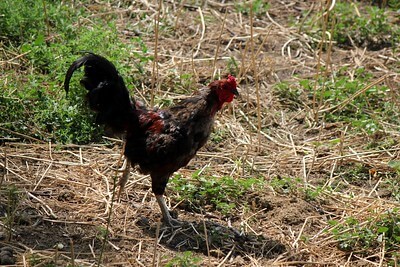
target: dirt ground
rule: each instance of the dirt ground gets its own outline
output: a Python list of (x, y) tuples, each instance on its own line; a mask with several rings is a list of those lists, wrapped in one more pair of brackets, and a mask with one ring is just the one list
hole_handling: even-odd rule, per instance
[[(194, 170), (206, 168), (207, 174), (219, 176), (229, 175), (242, 178), (258, 176), (266, 180), (262, 193), (258, 191), (249, 196), (249, 209), (237, 210), (230, 217), (204, 210), (198, 213), (180, 208), (174, 197), (177, 193), (167, 187), (167, 203), (184, 223), (179, 229), (166, 228), (160, 222), (159, 208), (153, 195), (149, 178), (133, 170), (120, 200), (115, 198), (116, 182), (120, 174), (114, 170), (121, 167), (121, 142), (107, 139), (107, 144), (77, 145), (60, 145), (32, 141), (6, 143), (0, 147), (2, 185), (9, 189), (1, 191), (0, 216), (6, 218), (0, 222), (0, 247), (12, 247), (17, 266), (96, 266), (101, 256), (101, 266), (164, 266), (183, 251), (192, 251), (191, 257), (201, 258), (200, 266), (383, 266), (388, 262), (380, 253), (363, 256), (339, 249), (337, 241), (328, 230), (330, 220), (351, 216), (362, 218), (399, 206), (386, 189), (376, 190), (381, 177), (393, 173), (386, 162), (399, 158), (400, 145), (396, 144), (386, 151), (366, 151), (363, 144), (370, 138), (364, 134), (346, 134), (346, 125), (339, 123), (325, 123), (312, 121), (312, 107), (291, 110), (273, 94), (272, 87), (280, 81), (295, 82), (297, 77), (313, 79), (321, 61), (333, 70), (347, 64), (352, 70), (362, 66), (372, 71), (376, 79), (388, 74), (393, 75), (400, 54), (393, 56), (390, 48), (372, 51), (361, 48), (333, 48), (330, 55), (324, 50), (320, 59), (309, 36), (298, 32), (298, 26), (307, 10), (321, 8), (313, 1), (271, 1), (268, 11), (254, 16), (253, 29), (250, 25), (250, 16), (234, 12), (236, 6), (232, 2), (192, 1), (180, 5), (172, 1), (163, 1), (161, 16), (177, 27), (159, 35), (159, 78), (166, 86), (173, 73), (192, 73), (198, 82), (210, 77), (214, 72), (224, 72), (229, 58), (235, 57), (241, 65), (239, 77), (242, 97), (219, 114), (215, 124), (216, 131), (223, 130), (225, 134), (220, 143), (209, 142), (189, 165), (179, 171), (183, 178), (191, 177)], [(111, 12), (120, 15), (117, 25), (121, 35), (128, 42), (130, 36), (137, 34), (131, 25), (144, 33), (141, 37), (150, 49), (154, 50), (154, 36), (145, 33), (148, 21), (141, 21), (131, 14), (146, 12), (151, 20), (155, 16), (158, 6), (145, 0), (130, 4), (93, 4), (86, 7), (106, 19)], [(360, 165), (365, 166), (366, 179), (345, 184), (346, 188), (340, 192), (324, 193), (311, 201), (295, 190), (289, 193), (277, 190), (267, 182), (275, 178), (296, 177), (311, 188), (343, 181), (340, 173)], [(324, 143), (340, 137), (346, 145), (316, 146), (315, 142)], [(159, 98), (179, 98), (176, 93), (159, 88)], [(390, 76), (391, 82), (397, 89), (400, 82), (398, 76)], [(255, 60), (249, 51), (253, 44), (257, 52)], [(372, 168), (378, 172), (377, 176), (369, 175)], [(217, 59), (214, 69), (213, 64), (217, 49)], [(399, 133), (389, 133), (398, 139)], [(103, 240), (108, 230), (108, 240)], [(259, 124), (264, 131), (258, 132)]]
[[(34, 145), (36, 150), (26, 153), (26, 144), (10, 144), (4, 147), (7, 154), (7, 166), (6, 181), (13, 181), (19, 193), (14, 193), (18, 199), (12, 225), (13, 232), (10, 242), (5, 242), (13, 247), (19, 258), (24, 256), (26, 261), (32, 262), (32, 256), (60, 266), (66, 265), (73, 252), (75, 263), (85, 266), (95, 263), (102, 248), (102, 233), (106, 227), (110, 205), (113, 205), (110, 228), (111, 235), (104, 252), (104, 266), (136, 266), (140, 264), (151, 267), (154, 250), (154, 242), (160, 217), (157, 204), (151, 192), (149, 179), (145, 179), (139, 174), (133, 174), (120, 201), (112, 201), (113, 179), (115, 173), (113, 163), (118, 162), (120, 147), (107, 148), (103, 146), (83, 147), (63, 147), (50, 151), (49, 145)], [(289, 198), (276, 195), (271, 191), (263, 196), (257, 196), (256, 212), (247, 214), (248, 218), (238, 218), (231, 221), (224, 220), (215, 215), (209, 214), (201, 215), (178, 210), (179, 218), (186, 223), (178, 229), (169, 229), (160, 225), (159, 234), (160, 243), (156, 253), (161, 266), (178, 251), (190, 250), (203, 255), (210, 253), (212, 263), (229, 255), (229, 265), (240, 266), (250, 264), (249, 259), (257, 259), (258, 264), (266, 264), (283, 255), (289, 255), (294, 260), (303, 260), (303, 253), (293, 253), (285, 235), (291, 233), (290, 239), (297, 237), (292, 234), (301, 232), (310, 234), (315, 231), (312, 219), (320, 217), (317, 207), (299, 198)], [(6, 202), (2, 208), (2, 214), (7, 213)], [(64, 247), (57, 252), (56, 246), (60, 244)], [(303, 224), (306, 220), (310, 220), (308, 225)], [(204, 226), (208, 233), (206, 238)]]

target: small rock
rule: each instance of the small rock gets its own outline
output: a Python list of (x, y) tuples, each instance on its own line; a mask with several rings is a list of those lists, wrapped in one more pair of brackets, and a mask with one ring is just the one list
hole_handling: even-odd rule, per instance
[(14, 254), (13, 248), (8, 246), (5, 246), (0, 248), (0, 264), (3, 265), (10, 265), (15, 264), (15, 259), (13, 256), (13, 252)]
[(150, 223), (148, 219), (144, 217), (140, 217), (137, 222), (137, 225), (141, 227), (149, 227)]
[(64, 247), (65, 246), (61, 243), (59, 243), (54, 246), (54, 247), (59, 250), (62, 250)]
[(14, 265), (16, 261), (14, 257), (10, 256), (1, 256), (0, 260), (0, 264), (3, 265)]
[(9, 256), (13, 256), (11, 255), (13, 254), (8, 251), (1, 251), (0, 254), (0, 258), (3, 258)]
[(8, 246), (5, 246), (1, 248), (0, 249), (1, 252), (6, 251), (10, 253), (12, 256), (13, 252), (13, 248)]

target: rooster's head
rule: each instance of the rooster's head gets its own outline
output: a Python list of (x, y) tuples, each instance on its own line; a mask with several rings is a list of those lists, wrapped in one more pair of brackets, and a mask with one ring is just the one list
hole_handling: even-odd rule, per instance
[(239, 94), (237, 88), (236, 78), (231, 75), (227, 75), (229, 76), (225, 79), (218, 80), (213, 82), (209, 85), (210, 89), (215, 92), (218, 97), (219, 103), (219, 108), (221, 108), (224, 103), (228, 102), (228, 103), (232, 101), (235, 97), (235, 96), (239, 96)]

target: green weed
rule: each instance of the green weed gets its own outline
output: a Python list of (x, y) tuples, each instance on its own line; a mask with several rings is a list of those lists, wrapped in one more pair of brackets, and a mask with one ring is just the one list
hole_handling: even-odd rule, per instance
[(96, 237), (97, 239), (102, 240), (106, 239), (109, 234), (109, 232), (107, 228), (99, 226), (98, 228), (97, 226), (97, 230)]
[(391, 179), (390, 178), (384, 181), (384, 183), (389, 193), (390, 191), (390, 197), (395, 200), (395, 201), (400, 202), (400, 180), (399, 175), (397, 175)]
[(213, 131), (211, 134), (210, 139), (213, 143), (217, 144), (221, 143), (228, 137), (228, 133), (227, 131), (222, 129), (220, 129)]
[(331, 189), (330, 187), (326, 188), (325, 189), (320, 186), (317, 187), (313, 188), (311, 188), (309, 187), (305, 189), (305, 199), (309, 201), (313, 201), (318, 199), (317, 198), (321, 196), (322, 192), (327, 191)]
[(250, 2), (244, 2), (240, 1), (235, 3), (235, 5), (237, 12), (242, 13), (247, 15), (251, 14), (250, 13), (252, 7), (253, 14), (257, 16), (261, 16), (265, 14), (265, 13), (270, 7), (268, 3), (262, 0), (254, 0), (256, 1), (252, 1), (252, 5), (250, 5)]
[(302, 188), (302, 182), (300, 178), (282, 177), (279, 176), (274, 178), (270, 181), (270, 185), (273, 189), (279, 193), (286, 194), (293, 194), (297, 195), (300, 191), (300, 188)]
[(228, 73), (229, 73), (234, 76), (237, 76), (238, 72), (239, 74), (240, 69), (239, 64), (235, 58), (236, 57), (230, 57), (230, 58), (227, 65)]
[[(118, 36), (118, 32), (115, 25), (99, 19), (95, 24), (75, 26), (80, 18), (88, 16), (83, 9), (52, 1), (46, 2), (46, 18), (42, 1), (0, 1), (0, 13), (3, 17), (0, 24), (0, 36), (8, 42), (8, 49), (19, 50), (15, 52), (23, 55), (23, 68), (6, 70), (2, 75), (2, 79), (4, 90), (0, 90), (0, 107), (2, 111), (0, 115), (1, 127), (6, 129), (0, 131), (0, 135), (11, 138), (21, 136), (15, 136), (14, 132), (34, 137), (43, 140), (64, 143), (77, 143), (100, 142), (104, 134), (95, 123), (95, 115), (87, 109), (84, 99), (85, 91), (78, 83), (81, 75), (77, 74), (72, 78), (70, 92), (67, 97), (62, 87), (67, 67), (82, 54), (81, 51), (91, 51), (104, 55), (113, 62), (124, 77), (127, 84), (140, 85), (145, 76), (143, 66), (153, 59), (147, 55), (147, 48), (140, 38), (133, 38), (131, 43), (123, 43)], [(128, 65), (126, 61), (130, 51), (141, 51), (134, 53), (133, 68)]]
[(387, 2), (387, 6), (395, 10), (399, 10), (400, 8), (400, 2), (397, 0), (388, 0)]
[[(334, 73), (332, 79), (329, 80), (321, 78), (316, 81), (307, 79), (301, 80), (296, 84), (280, 83), (274, 87), (274, 92), (280, 102), (287, 106), (287, 108), (294, 110), (305, 106), (303, 103), (313, 101), (315, 92), (315, 99), (323, 104), (323, 108), (336, 107), (343, 103), (358, 92), (365, 88), (372, 79), (372, 75), (364, 69), (360, 68), (354, 71), (354, 80), (349, 79), (348, 71), (345, 67)], [(372, 134), (382, 129), (382, 120), (393, 124), (399, 119), (396, 106), (390, 101), (384, 101), (389, 98), (389, 88), (385, 86), (373, 86), (342, 107), (333, 110), (335, 112), (326, 112), (322, 114), (326, 122), (344, 122), (350, 124), (356, 130)], [(315, 87), (318, 89), (314, 92)]]
[(324, 187), (320, 186), (306, 186), (300, 178), (282, 177), (279, 176), (272, 179), (269, 183), (272, 188), (277, 192), (281, 194), (298, 196), (301, 197), (307, 201), (313, 201), (317, 200), (324, 201), (326, 200), (320, 197), (324, 193), (329, 193), (333, 191), (332, 187), (328, 186)]
[(194, 78), (192, 74), (190, 73), (182, 73), (179, 78), (181, 86), (185, 89), (188, 90), (192, 87), (193, 87), (194, 82)]
[(4, 90), (0, 94), (0, 105), (3, 110), (0, 116), (2, 123), (2, 127), (11, 131), (4, 130), (2, 134), (7, 137), (14, 137), (12, 131), (25, 134), (43, 140), (51, 140), (61, 142), (65, 142), (86, 143), (91, 140), (100, 140), (101, 136), (94, 122), (94, 117), (93, 113), (89, 112), (85, 106), (83, 92), (71, 92), (68, 100), (63, 91), (56, 82), (45, 80), (43, 75), (28, 75), (28, 82), (24, 84), (17, 82), (13, 82)]
[(395, 201), (399, 201), (400, 203), (400, 161), (396, 160), (393, 160), (388, 162), (388, 166), (394, 170), (394, 172), (392, 175), (388, 175), (388, 179), (385, 179), (384, 184), (385, 184), (387, 189), (390, 193), (390, 195)]
[(296, 85), (294, 86), (291, 84), (287, 82), (282, 82), (274, 85), (273, 89), (275, 94), (278, 98), (280, 103), (291, 110), (297, 110), (297, 109), (302, 107), (303, 106), (302, 97), (304, 101), (304, 91), (301, 87)]
[[(170, 92), (176, 94), (189, 94), (196, 90), (196, 80), (192, 73), (183, 73), (177, 74), (177, 70), (173, 69), (167, 79), (164, 80), (162, 84), (160, 84), (160, 90), (167, 92)], [(158, 106), (170, 106), (175, 102), (169, 98), (161, 98), (156, 96), (156, 102)]]
[[(29, 255), (28, 260), (30, 266), (37, 266), (50, 267), (54, 267), (61, 266), (60, 264), (62, 262), (57, 262), (57, 259), (53, 258), (46, 257), (38, 254), (32, 253), (34, 254)], [(62, 266), (70, 267), (74, 266), (77, 267), (81, 267), (82, 265), (73, 264), (75, 265), (70, 264), (67, 264), (66, 265), (64, 261)]]
[(195, 256), (192, 251), (186, 251), (182, 253), (180, 253), (171, 260), (164, 266), (167, 267), (192, 267), (201, 266), (198, 264), (202, 261), (200, 257)]
[(28, 0), (20, 1), (4, 0), (0, 2), (0, 14), (2, 18), (0, 25), (0, 38), (17, 46), (25, 42), (30, 42), (39, 38), (39, 36), (45, 36), (49, 33), (56, 33), (61, 32), (69, 34), (69, 39), (73, 39), (73, 24), (84, 12), (83, 8), (75, 7), (72, 9), (70, 6), (61, 4), (57, 1), (47, 1), (45, 6), (43, 1)]
[(356, 7), (360, 12), (360, 8), (356, 6), (354, 2), (350, 3), (346, 2), (337, 2), (333, 11), (334, 17), (337, 19), (330, 22), (334, 24), (333, 38), (339, 45), (352, 46), (354, 43), (356, 46), (367, 47), (372, 50), (378, 50), (383, 48), (392, 46), (399, 41), (400, 33), (396, 27), (393, 28), (388, 22), (388, 19), (385, 13), (385, 9), (381, 9), (377, 7), (366, 7), (364, 12), (359, 16), (356, 11)]
[(17, 188), (13, 185), (12, 185), (5, 188), (6, 200), (6, 202), (5, 206), (6, 212), (5, 216), (3, 219), (4, 225), (6, 226), (7, 234), (7, 240), (10, 241), (12, 237), (12, 231), (13, 231), (17, 216), (17, 211), (20, 201), (20, 197), (21, 199), (20, 193)]
[(363, 253), (367, 255), (373, 255), (375, 250), (381, 250), (382, 246), (384, 246), (385, 252), (388, 256), (392, 255), (398, 251), (399, 247), (398, 245), (400, 241), (400, 224), (399, 209), (391, 209), (368, 220), (361, 225), (359, 220), (353, 217), (347, 217), (344, 223), (333, 220), (328, 223), (333, 227), (330, 231), (338, 242), (339, 248), (346, 251), (357, 251), (357, 253)]
[(240, 204), (244, 205), (244, 202), (240, 203), (240, 199), (245, 200), (245, 196), (251, 190), (256, 190), (262, 186), (263, 180), (258, 178), (236, 179), (229, 176), (222, 177), (204, 176), (198, 175), (198, 171), (193, 175), (193, 179), (184, 179), (179, 175), (175, 175), (171, 180), (170, 184), (179, 194), (176, 202), (183, 201), (183, 204), (187, 209), (199, 212), (201, 207), (207, 207), (212, 211), (216, 210), (221, 212), (222, 214), (227, 215)]
[(346, 182), (347, 183), (354, 185), (363, 186), (370, 178), (370, 174), (369, 172), (370, 168), (364, 164), (358, 163), (353, 163), (355, 164), (342, 165), (340, 169), (340, 175)]
[[(331, 33), (326, 37), (333, 41), (337, 45), (345, 48), (354, 46), (361, 47), (365, 47), (371, 50), (379, 50), (389, 46), (395, 49), (400, 40), (400, 27), (396, 26), (389, 22), (388, 13), (385, 8), (379, 8), (375, 6), (358, 5), (355, 1), (341, 1), (336, 3), (328, 18), (326, 28)], [(314, 36), (316, 40), (321, 40), (323, 34), (327, 34), (321, 30), (321, 25), (316, 22), (315, 18), (322, 18), (321, 13), (317, 12), (315, 16), (311, 16), (304, 24), (301, 24), (302, 29), (305, 28), (309, 35)], [(315, 42), (310, 44), (315, 46)], [(318, 19), (318, 22), (323, 21)]]
[(28, 259), (29, 263), (33, 266), (37, 266), (36, 265), (41, 263), (44, 259), (36, 254), (31, 254)]

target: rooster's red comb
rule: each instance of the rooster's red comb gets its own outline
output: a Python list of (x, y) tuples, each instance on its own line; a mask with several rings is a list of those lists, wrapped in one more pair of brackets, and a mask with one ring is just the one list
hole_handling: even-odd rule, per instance
[(227, 79), (228, 83), (229, 83), (233, 86), (235, 87), (237, 86), (236, 79), (235, 77), (229, 74)]

